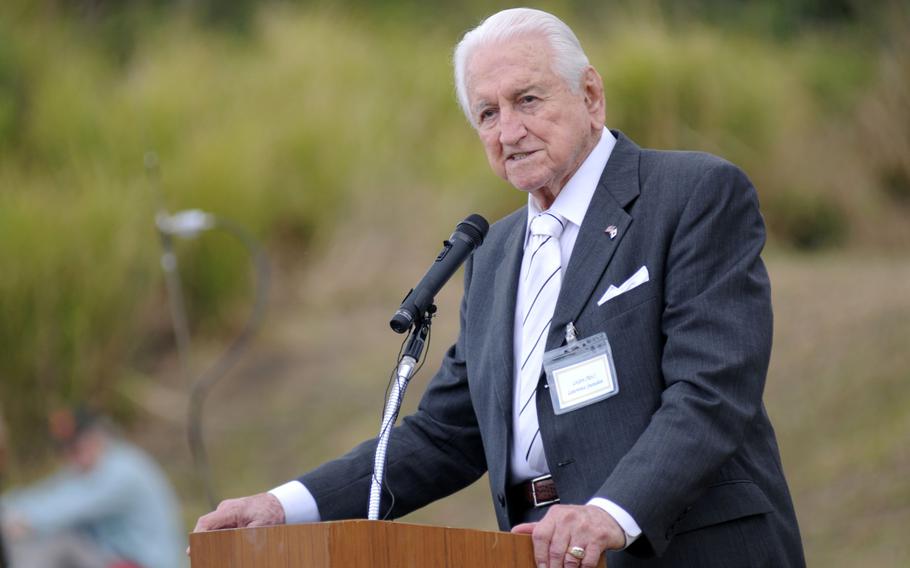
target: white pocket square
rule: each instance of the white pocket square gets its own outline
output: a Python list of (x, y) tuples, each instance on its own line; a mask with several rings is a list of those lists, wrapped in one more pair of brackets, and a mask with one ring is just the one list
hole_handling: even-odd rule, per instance
[(649, 281), (649, 273), (646, 266), (643, 266), (638, 270), (627, 280), (618, 286), (610, 285), (602, 297), (598, 300), (598, 306), (602, 305), (606, 302)]

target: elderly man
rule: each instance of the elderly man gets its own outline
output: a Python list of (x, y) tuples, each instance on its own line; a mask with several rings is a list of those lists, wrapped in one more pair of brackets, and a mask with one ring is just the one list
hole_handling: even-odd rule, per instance
[[(753, 186), (740, 169), (711, 155), (641, 149), (620, 132), (607, 130), (602, 82), (571, 30), (554, 16), (537, 10), (515, 9), (497, 13), (466, 34), (455, 50), (455, 75), (459, 103), (481, 139), (492, 170), (528, 195), (528, 205), (492, 226), (486, 240), (466, 268), (460, 334), (423, 397), (418, 411), (393, 432), (386, 478), (395, 497), (390, 516), (399, 516), (466, 486), (488, 471), (499, 527), (532, 535), (539, 566), (594, 566), (605, 552), (609, 566), (800, 566), (804, 564), (798, 526), (782, 470), (774, 434), (761, 401), (770, 352), (772, 319), (767, 275), (759, 255), (766, 237)], [(364, 517), (375, 441), (267, 493), (225, 502), (198, 522), (197, 529)]]

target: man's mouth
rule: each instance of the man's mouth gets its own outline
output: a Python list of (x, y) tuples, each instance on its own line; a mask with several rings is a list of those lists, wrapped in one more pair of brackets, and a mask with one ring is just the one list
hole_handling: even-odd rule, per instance
[(520, 152), (514, 153), (508, 156), (507, 161), (520, 161), (525, 159), (536, 151), (529, 151), (527, 152)]

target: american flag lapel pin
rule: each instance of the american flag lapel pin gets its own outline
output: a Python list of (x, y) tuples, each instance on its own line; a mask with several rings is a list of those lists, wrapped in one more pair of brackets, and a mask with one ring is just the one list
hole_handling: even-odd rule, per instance
[(615, 238), (618, 233), (618, 229), (615, 225), (611, 225), (606, 228), (604, 232), (609, 235), (609, 236), (611, 240)]

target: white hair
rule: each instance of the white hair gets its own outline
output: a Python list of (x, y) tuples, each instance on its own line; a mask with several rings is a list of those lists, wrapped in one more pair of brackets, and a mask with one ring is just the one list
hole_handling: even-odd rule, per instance
[(466, 33), (455, 48), (453, 57), (456, 93), (459, 104), (471, 124), (476, 126), (470, 110), (466, 82), (466, 68), (469, 60), (476, 48), (522, 36), (533, 35), (540, 36), (548, 42), (551, 49), (553, 71), (561, 76), (573, 92), (580, 93), (583, 73), (589, 65), (589, 61), (573, 31), (565, 23), (555, 16), (544, 11), (527, 8), (515, 8), (501, 11), (486, 18), (476, 27)]

